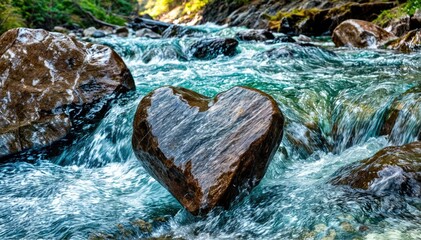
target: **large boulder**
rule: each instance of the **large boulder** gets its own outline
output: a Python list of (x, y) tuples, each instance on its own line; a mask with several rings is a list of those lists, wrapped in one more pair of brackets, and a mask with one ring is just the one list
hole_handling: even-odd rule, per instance
[(213, 99), (183, 88), (169, 87), (162, 87), (145, 96), (140, 103), (135, 116), (132, 143), (136, 157), (141, 161), (148, 172), (173, 194), (176, 199), (190, 212), (194, 214), (206, 213), (216, 206), (228, 207), (232, 200), (244, 189), (249, 190), (258, 184), (265, 174), (267, 167), (281, 140), (282, 136), (284, 118), (275, 101), (268, 95), (257, 90), (243, 87), (235, 87), (225, 92), (219, 94)]
[(211, 59), (216, 57), (219, 55), (232, 56), (236, 53), (236, 49), (238, 45), (238, 41), (232, 38), (213, 38), (211, 39), (203, 39), (199, 40), (192, 44), (189, 48), (189, 52), (192, 57), (199, 59)]
[(333, 32), (332, 39), (337, 47), (344, 46), (361, 48), (372, 47), (376, 47), (383, 44), (391, 39), (396, 38), (393, 34), (386, 31), (373, 23), (360, 20), (351, 19), (343, 22), (338, 26), (337, 26)]
[[(44, 30), (37, 30), (21, 28), (10, 30), (0, 37), (0, 158), (26, 149), (45, 146), (55, 142), (69, 133), (73, 125), (73, 119), (78, 117), (82, 114), (92, 114), (101, 110), (95, 104), (114, 95), (134, 88), (134, 81), (128, 69), (120, 57), (111, 49), (105, 46), (80, 42), (63, 34), (57, 33), (50, 33)], [(92, 108), (82, 109), (86, 106), (92, 106)]]
[(338, 185), (347, 185), (353, 188), (368, 190), (378, 194), (393, 193), (407, 194), (413, 196), (421, 196), (421, 142), (415, 142), (401, 146), (384, 148), (372, 157), (350, 166), (344, 168), (339, 171), (340, 176), (333, 179), (331, 183)]

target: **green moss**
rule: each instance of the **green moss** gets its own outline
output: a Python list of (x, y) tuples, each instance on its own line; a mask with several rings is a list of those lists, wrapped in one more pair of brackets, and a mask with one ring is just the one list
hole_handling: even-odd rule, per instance
[(390, 10), (383, 11), (373, 22), (378, 25), (384, 27), (390, 23), (393, 19), (398, 19), (406, 15), (413, 15), (417, 9), (421, 9), (421, 0), (410, 0)]
[(374, 23), (380, 26), (385, 27), (394, 19), (397, 19), (406, 15), (406, 13), (401, 5), (392, 9), (383, 11), (373, 22)]
[(277, 21), (282, 19), (283, 18), (304, 18), (311, 17), (320, 12), (322, 10), (315, 8), (311, 8), (313, 9), (293, 9), (292, 11), (286, 12), (280, 11), (278, 12), (274, 15), (269, 17), (270, 20), (273, 21)]
[(25, 26), (25, 24), (20, 12), (20, 9), (17, 8), (12, 6), (10, 0), (4, 0), (4, 2), (0, 3), (0, 34), (1, 34), (8, 30), (8, 29)]
[(404, 4), (403, 8), (406, 13), (410, 15), (413, 15), (417, 9), (421, 9), (421, 0), (410, 0), (405, 4)]

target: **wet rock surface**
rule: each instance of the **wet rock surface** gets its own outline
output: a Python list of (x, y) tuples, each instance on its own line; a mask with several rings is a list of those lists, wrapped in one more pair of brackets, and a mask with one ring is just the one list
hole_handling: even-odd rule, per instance
[(202, 39), (197, 41), (190, 46), (189, 51), (190, 55), (198, 59), (211, 59), (216, 57), (219, 55), (231, 56), (235, 55), (237, 46), (239, 45), (238, 41), (232, 38), (211, 38), (207, 39)]
[(172, 38), (176, 37), (180, 38), (186, 36), (190, 36), (188, 37), (194, 36), (198, 36), (203, 34), (204, 32), (197, 29), (195, 29), (191, 27), (186, 27), (177, 25), (173, 25), (169, 27), (163, 32), (162, 33), (162, 37), (165, 38)]
[(153, 31), (147, 28), (144, 28), (139, 30), (135, 32), (136, 37), (144, 37), (154, 39), (158, 39), (162, 37), (160, 34), (156, 33)]
[(93, 122), (95, 119), (94, 114), (102, 111), (107, 104), (96, 104), (107, 99), (111, 99), (114, 95), (134, 88), (133, 79), (128, 69), (120, 57), (108, 47), (89, 43), (83, 43), (60, 33), (52, 33), (42, 30), (34, 30), (21, 28), (8, 31), (0, 37), (0, 158), (31, 148), (43, 147), (55, 142), (68, 134), (75, 125), (73, 121), (89, 114)]
[(194, 214), (201, 214), (206, 213), (216, 206), (222, 206), (227, 207), (243, 188), (249, 190), (258, 184), (265, 174), (267, 167), (279, 144), (282, 137), (284, 118), (275, 101), (268, 95), (257, 90), (241, 87), (235, 87), (218, 95), (212, 99), (186, 89), (171, 87), (162, 87), (145, 96), (140, 103), (135, 116), (132, 143), (136, 157), (141, 161), (148, 172), (173, 194), (176, 199), (190, 212)]
[[(388, 110), (383, 124), (380, 133), (382, 135), (388, 135), (389, 140), (392, 144), (411, 142), (416, 140), (421, 141), (421, 122), (418, 120), (421, 116), (421, 87), (415, 87), (408, 90), (400, 96), (395, 99)], [(402, 133), (401, 129), (408, 129), (408, 132)]]
[(393, 193), (407, 194), (413, 196), (421, 196), (421, 142), (415, 142), (401, 146), (386, 147), (377, 153), (372, 157), (350, 166), (344, 168), (339, 171), (341, 174), (330, 182), (336, 185), (348, 185), (354, 188), (368, 190), (378, 194)]
[(337, 47), (344, 46), (361, 48), (370, 47), (376, 47), (383, 44), (388, 41), (396, 37), (392, 34), (372, 23), (360, 20), (351, 19), (343, 22), (338, 26), (337, 26), (333, 32), (332, 39)]
[(248, 31), (243, 31), (236, 33), (235, 38), (242, 41), (260, 41), (273, 40), (276, 38), (275, 37), (272, 32), (265, 30), (246, 30)]
[(386, 44), (387, 48), (390, 49), (397, 50), (405, 53), (409, 53), (421, 49), (421, 31), (419, 30), (414, 30), (409, 32), (403, 36)]
[(342, 0), (340, 1), (308, 1), (304, 0), (290, 1), (282, 1), (260, 0), (247, 2), (241, 1), (232, 1), (216, 0), (205, 6), (203, 13), (202, 23), (209, 22), (214, 22), (218, 24), (227, 24), (231, 26), (243, 26), (256, 29), (260, 28), (290, 34), (304, 34), (310, 36), (317, 36), (326, 34), (330, 35), (335, 28), (343, 21), (350, 19), (357, 19), (369, 21), (375, 20), (381, 12), (392, 8), (396, 6), (396, 2), (387, 2), (379, 1), (375, 2)]

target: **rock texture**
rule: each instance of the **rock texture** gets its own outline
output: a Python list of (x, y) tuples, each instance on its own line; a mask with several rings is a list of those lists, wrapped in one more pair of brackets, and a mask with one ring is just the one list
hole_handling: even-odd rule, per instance
[(275, 38), (275, 37), (270, 31), (264, 30), (249, 30), (247, 31), (243, 31), (236, 33), (235, 38), (242, 41), (259, 41), (274, 40)]
[[(108, 99), (114, 94), (120, 93), (134, 88), (133, 78), (121, 58), (109, 47), (87, 43), (83, 43), (59, 33), (52, 33), (42, 30), (34, 30), (21, 28), (11, 30), (3, 34), (0, 38), (0, 158), (30, 148), (46, 146), (67, 135), (70, 131), (73, 124), (72, 120), (83, 114), (98, 112), (101, 108), (94, 104), (104, 99)], [(93, 108), (86, 112), (82, 108), (89, 105)]]
[(236, 48), (239, 44), (237, 40), (230, 38), (216, 38), (214, 39), (202, 39), (198, 41), (191, 45), (189, 49), (189, 53), (195, 58), (200, 59), (211, 59), (217, 57), (218, 55), (233, 56), (236, 52)]
[(414, 196), (421, 196), (421, 142), (414, 142), (403, 146), (395, 147), (388, 147), (381, 150), (372, 157), (362, 161), (356, 165), (349, 166), (342, 169), (342, 175), (332, 180), (332, 184), (343, 185), (348, 185), (354, 188), (370, 190), (380, 194), (387, 192), (391, 192), (404, 194), (408, 194)]
[(376, 47), (383, 44), (391, 39), (395, 38), (395, 36), (374, 24), (372, 23), (360, 20), (351, 19), (341, 23), (333, 32), (332, 39), (337, 47), (344, 46), (361, 48), (370, 47)]
[(402, 52), (407, 53), (421, 49), (421, 31), (419, 30), (414, 30), (409, 32), (403, 36), (395, 40), (391, 41), (386, 44), (387, 48), (390, 49), (397, 50)]
[(421, 87), (419, 86), (410, 89), (394, 100), (387, 112), (384, 123), (381, 129), (381, 135), (388, 135), (389, 140), (392, 144), (397, 145), (418, 140), (421, 141)]
[(318, 36), (324, 34), (330, 35), (335, 27), (347, 19), (357, 19), (369, 21), (375, 20), (381, 12), (392, 8), (396, 6), (396, 2), (387, 2), (376, 0), (368, 2), (364, 0), (350, 1), (352, 0), (324, 1), (311, 1), (307, 0), (285, 1), (266, 0), (238, 1), (214, 0), (205, 6), (203, 13), (202, 23), (209, 22), (213, 22), (219, 24), (227, 24), (231, 26), (243, 26), (256, 29), (268, 29), (279, 32), (290, 34), (304, 34), (310, 36)]
[(135, 116), (132, 142), (136, 157), (141, 161), (148, 172), (172, 193), (177, 200), (190, 212), (194, 214), (201, 214), (206, 213), (216, 206), (222, 206), (227, 207), (236, 196), (244, 189), (250, 189), (258, 184), (265, 174), (267, 167), (281, 140), (282, 136), (284, 119), (275, 101), (269, 96), (257, 90), (241, 87), (236, 87), (219, 94), (213, 99), (183, 88), (165, 87), (156, 90), (144, 97), (140, 103)]

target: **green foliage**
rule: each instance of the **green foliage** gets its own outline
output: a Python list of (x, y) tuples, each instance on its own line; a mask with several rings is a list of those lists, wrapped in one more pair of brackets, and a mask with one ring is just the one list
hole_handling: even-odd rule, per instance
[(148, 0), (145, 5), (144, 8), (143, 14), (148, 14), (155, 18), (165, 13), (170, 11), (170, 10), (178, 5), (182, 4), (182, 0)]
[(205, 7), (209, 2), (209, 0), (191, 0), (184, 5), (183, 14), (187, 14), (196, 13)]
[[(76, 23), (85, 27), (91, 24), (83, 11), (87, 11), (91, 13), (97, 18), (103, 21), (118, 25), (124, 25), (125, 21), (121, 16), (128, 15), (132, 13), (136, 0), (0, 0), (0, 33), (14, 27), (27, 26), (33, 28), (42, 28), (50, 30), (55, 26), (62, 25), (68, 23)], [(80, 8), (84, 9), (81, 12)]]
[(417, 9), (421, 9), (421, 0), (408, 0), (407, 2), (396, 7), (392, 9), (384, 11), (380, 14), (374, 22), (380, 26), (384, 27), (390, 23), (393, 19), (398, 19), (406, 15), (413, 15)]
[(405, 4), (403, 8), (404, 8), (405, 12), (409, 14), (409, 15), (413, 15), (417, 9), (421, 9), (421, 0), (408, 0), (406, 4)]
[(24, 21), (22, 17), (18, 8), (12, 6), (10, 0), (3, 0), (0, 4), (0, 34), (1, 34), (9, 29), (19, 27), (25, 26)]

